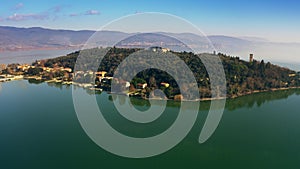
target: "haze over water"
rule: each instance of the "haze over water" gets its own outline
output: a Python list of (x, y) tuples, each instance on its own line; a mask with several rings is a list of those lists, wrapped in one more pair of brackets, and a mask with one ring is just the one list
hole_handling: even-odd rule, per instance
[(65, 49), (67, 50), (36, 50), (18, 51), (14, 51), (0, 52), (0, 63), (8, 64), (13, 63), (21, 63), (19, 64), (25, 63), (29, 63), (29, 64), (37, 60), (59, 57), (59, 56), (63, 56), (76, 50)]

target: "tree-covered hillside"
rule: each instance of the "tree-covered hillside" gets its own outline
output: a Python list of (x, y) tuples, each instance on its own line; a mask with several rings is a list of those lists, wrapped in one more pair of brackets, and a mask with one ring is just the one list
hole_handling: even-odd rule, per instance
[[(262, 61), (253, 60), (253, 62), (247, 62), (236, 57), (227, 56), (220, 53), (218, 55), (222, 61), (222, 62), (226, 76), (227, 88), (227, 97), (234, 97), (251, 93), (258, 91), (270, 90), (276, 88), (296, 87), (300, 86), (299, 74), (295, 71)], [(109, 49), (95, 48), (93, 49), (88, 49), (83, 51), (86, 59), (86, 63), (88, 63), (96, 57), (104, 50), (108, 50), (98, 69), (99, 70), (108, 72), (106, 76), (113, 76), (114, 72), (120, 63), (129, 55), (142, 49), (111, 48)], [(189, 52), (171, 52), (183, 60), (194, 74), (196, 80), (197, 80), (201, 97), (204, 98), (211, 97), (211, 93), (209, 77), (204, 65), (199, 57), (193, 53)], [(167, 96), (170, 97), (180, 93), (177, 84), (174, 79), (165, 72), (155, 69), (148, 69), (139, 73), (138, 73), (132, 82), (134, 88), (138, 81), (144, 81), (148, 83), (149, 90), (157, 88), (161, 88), (160, 83), (165, 82), (170, 84), (169, 90), (164, 90)], [(64, 56), (46, 60), (42, 62), (45, 67), (55, 67), (59, 66), (66, 67), (73, 69), (77, 58), (80, 52), (75, 52)], [(80, 65), (84, 70), (84, 65)]]

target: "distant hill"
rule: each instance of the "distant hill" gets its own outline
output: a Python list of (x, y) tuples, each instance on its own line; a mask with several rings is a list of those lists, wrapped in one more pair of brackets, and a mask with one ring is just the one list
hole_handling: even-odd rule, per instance
[[(256, 60), (274, 61), (278, 63), (291, 63), (300, 65), (300, 60), (294, 58), (299, 55), (300, 43), (274, 43), (258, 37), (240, 37), (240, 38), (221, 35), (216, 35), (204, 37), (191, 33), (178, 33), (156, 32), (148, 34), (128, 33), (113, 31), (102, 31), (98, 32), (96, 40), (93, 47), (100, 46), (104, 47), (116, 45), (118, 47), (131, 47), (136, 48), (148, 46), (163, 46), (168, 47), (175, 51), (181, 51), (183, 48), (182, 43), (178, 43), (179, 40), (187, 45), (191, 46), (197, 50), (204, 52), (211, 52), (215, 50), (218, 52), (229, 54), (235, 56), (239, 56), (241, 59), (248, 60), (249, 53), (253, 53)], [(20, 28), (4, 26), (0, 26), (0, 51), (11, 51), (35, 49), (80, 49), (85, 43), (96, 31), (84, 30), (79, 31), (67, 30), (61, 30), (47, 29), (38, 27), (28, 28)], [(166, 38), (166, 36), (173, 37), (173, 40)], [(214, 50), (209, 43), (209, 41), (214, 46)], [(127, 38), (126, 43), (121, 41)], [(118, 45), (114, 43), (119, 42)]]
[[(0, 26), (0, 51), (10, 51), (34, 49), (67, 49), (72, 48), (77, 49), (83, 46), (88, 39), (96, 32), (94, 31), (84, 30), (80, 31), (47, 29), (39, 27), (25, 28), (18, 28), (14, 27)], [(190, 33), (172, 33), (160, 32), (145, 34), (138, 36), (137, 33), (128, 33), (113, 31), (102, 31), (97, 34), (97, 46), (101, 46), (105, 47), (115, 45), (114, 42), (120, 42), (116, 45), (119, 47), (132, 47), (137, 48), (145, 47), (145, 44), (155, 46), (163, 45), (178, 51), (182, 49), (182, 43), (179, 43), (177, 39), (191, 46), (198, 46), (200, 45), (205, 46), (209, 45), (209, 41), (205, 37)], [(234, 48), (239, 50), (237, 44), (246, 46), (252, 42), (234, 37), (219, 36), (207, 36), (218, 49), (225, 49)], [(125, 43), (120, 41), (128, 37), (132, 38)], [(171, 40), (165, 36), (175, 37)]]
[(53, 48), (55, 49), (72, 47), (80, 45), (85, 42), (88, 38), (90, 36), (95, 32), (91, 31), (81, 31), (59, 30), (55, 30), (40, 28), (41, 27), (25, 28), (5, 27), (1, 26), (0, 29), (0, 51), (8, 51), (21, 50), (34, 49)]
[[(95, 32), (95, 31), (84, 30), (80, 31), (47, 29), (38, 27), (28, 28), (18, 28), (14, 27), (0, 26), (0, 51), (13, 51), (17, 50), (40, 49), (57, 49), (82, 47), (85, 43)], [(162, 45), (178, 51), (185, 49), (182, 43), (183, 42), (189, 45), (199, 46), (199, 42), (203, 46), (207, 46), (209, 42), (205, 37), (190, 33), (170, 33), (162, 32), (143, 34), (137, 35), (137, 33), (128, 33), (113, 31), (102, 31), (98, 32), (95, 44), (105, 47), (115, 45), (119, 47), (130, 47), (139, 48), (143, 47), (158, 46)], [(236, 48), (235, 44), (242, 44), (249, 45), (250, 41), (231, 37), (219, 36), (208, 36), (214, 45), (221, 48)], [(130, 37), (130, 40), (122, 41), (124, 39)], [(174, 37), (172, 39), (166, 38), (166, 36)], [(118, 44), (114, 44), (115, 42), (119, 42)], [(181, 44), (178, 40), (182, 41)]]

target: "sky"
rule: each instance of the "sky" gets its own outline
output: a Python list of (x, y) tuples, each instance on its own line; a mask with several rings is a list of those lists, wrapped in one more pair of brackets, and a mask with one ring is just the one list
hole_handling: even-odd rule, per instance
[(160, 12), (172, 14), (188, 20), (202, 30), (206, 35), (223, 35), (241, 37), (260, 37), (275, 42), (300, 42), (300, 26), (299, 17), (300, 19), (299, 1), (283, 0), (270, 1), (258, 0), (245, 1), (229, 0), (208, 0), (204, 1), (200, 0), (188, 1), (166, 0), (84, 0), (53, 0), (49, 1), (33, 0), (0, 0), (0, 26), (30, 27), (42, 27), (56, 29), (87, 30), (97, 30), (102, 26), (114, 20), (124, 16), (138, 13), (151, 12)]

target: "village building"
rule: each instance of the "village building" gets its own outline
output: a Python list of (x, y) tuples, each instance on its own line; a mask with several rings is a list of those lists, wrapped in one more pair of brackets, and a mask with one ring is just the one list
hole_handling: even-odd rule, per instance
[(159, 84), (162, 86), (167, 88), (171, 85), (169, 83), (163, 82)]
[(168, 52), (171, 50), (169, 48), (165, 48), (157, 46), (153, 46), (155, 47), (151, 47), (148, 49), (154, 52), (159, 52), (160, 51), (164, 53)]
[(147, 83), (138, 83), (137, 85), (137, 89), (143, 89), (147, 87)]
[(96, 72), (95, 75), (98, 77), (104, 78), (107, 73), (106, 71), (98, 71), (100, 72)]

